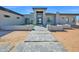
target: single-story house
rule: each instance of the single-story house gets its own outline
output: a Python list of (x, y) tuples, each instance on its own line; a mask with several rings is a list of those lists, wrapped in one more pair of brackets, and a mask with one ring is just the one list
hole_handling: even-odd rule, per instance
[(60, 12), (52, 13), (48, 13), (46, 12), (47, 8), (33, 8), (34, 13), (33, 11), (33, 13), (23, 15), (8, 9), (3, 7), (0, 7), (0, 26), (11, 25), (17, 25), (28, 24), (32, 24), (46, 26), (48, 24), (54, 25), (61, 24), (66, 24), (75, 25), (76, 23), (76, 16), (79, 16), (79, 14), (65, 13), (58, 13)]

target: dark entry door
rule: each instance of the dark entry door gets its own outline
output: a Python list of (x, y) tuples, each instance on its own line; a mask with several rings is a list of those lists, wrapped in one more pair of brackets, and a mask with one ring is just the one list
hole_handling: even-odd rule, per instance
[(37, 11), (36, 17), (37, 21), (37, 25), (43, 25), (43, 12), (41, 11)]

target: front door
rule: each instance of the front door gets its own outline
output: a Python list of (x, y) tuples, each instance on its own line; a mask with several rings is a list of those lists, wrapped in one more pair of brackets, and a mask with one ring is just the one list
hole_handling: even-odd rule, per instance
[(43, 12), (41, 11), (38, 12), (38, 10), (36, 16), (37, 21), (37, 25), (43, 25)]

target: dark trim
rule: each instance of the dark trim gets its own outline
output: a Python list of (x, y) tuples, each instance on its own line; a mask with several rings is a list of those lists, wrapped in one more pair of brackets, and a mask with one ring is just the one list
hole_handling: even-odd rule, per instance
[(54, 13), (46, 13), (46, 15), (57, 15)]
[(60, 15), (79, 15), (79, 14), (75, 13), (74, 14), (72, 13), (60, 13)]
[(23, 16), (25, 16), (14, 11), (8, 9), (1, 6), (0, 5), (0, 10), (6, 11), (17, 15)]
[(48, 9), (46, 8), (32, 8), (35, 9)]

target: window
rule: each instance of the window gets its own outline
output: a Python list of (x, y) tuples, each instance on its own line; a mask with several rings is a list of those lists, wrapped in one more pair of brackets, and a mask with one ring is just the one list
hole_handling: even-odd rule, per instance
[(48, 22), (50, 22), (50, 17), (48, 17)]
[(62, 17), (62, 19), (65, 19), (65, 17)]
[(64, 19), (68, 22), (69, 19), (67, 18)]
[(4, 15), (4, 17), (9, 18), (11, 16), (7, 15)]
[(48, 24), (50, 24), (51, 20), (49, 16), (47, 20)]
[(20, 19), (20, 17), (17, 17), (17, 19)]
[(30, 18), (25, 18), (25, 24), (30, 24)]
[(42, 15), (38, 15), (38, 17), (42, 17)]
[(69, 18), (65, 18), (66, 23), (69, 23)]
[(40, 24), (42, 19), (41, 18), (38, 19), (39, 21)]
[(72, 19), (73, 24), (75, 21), (75, 19)]

